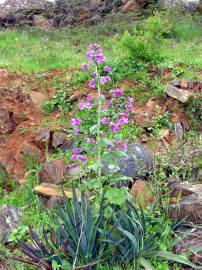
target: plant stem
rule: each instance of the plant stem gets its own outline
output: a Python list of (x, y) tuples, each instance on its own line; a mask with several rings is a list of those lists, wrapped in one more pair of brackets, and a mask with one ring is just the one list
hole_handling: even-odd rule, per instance
[(99, 180), (101, 177), (101, 151), (100, 138), (100, 134), (101, 118), (101, 88), (99, 80), (99, 75), (97, 65), (96, 66), (96, 77), (98, 81), (98, 87), (97, 85), (98, 93), (98, 112), (97, 110), (98, 115), (97, 130), (97, 139), (98, 151), (97, 155), (98, 169), (97, 173), (98, 175)]

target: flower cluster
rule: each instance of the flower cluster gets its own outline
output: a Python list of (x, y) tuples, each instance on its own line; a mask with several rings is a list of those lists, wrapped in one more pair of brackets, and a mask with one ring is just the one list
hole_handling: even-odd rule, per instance
[(80, 103), (79, 106), (79, 107), (81, 110), (86, 109), (90, 109), (92, 106), (91, 101), (92, 103), (92, 98), (89, 94), (86, 98), (85, 102), (84, 103)]
[(80, 161), (84, 163), (86, 163), (88, 159), (85, 155), (82, 155), (82, 152), (85, 150), (81, 147), (75, 147), (74, 149), (73, 147), (72, 154), (72, 160), (76, 161)]
[[(111, 81), (112, 69), (109, 65), (103, 65), (105, 61), (105, 57), (103, 54), (101, 47), (97, 44), (91, 44), (88, 49), (86, 55), (87, 59), (87, 63), (83, 63), (82, 66), (83, 71), (88, 72), (91, 76), (89, 83), (89, 88), (93, 89), (97, 88), (98, 92), (98, 120), (97, 139), (89, 137), (84, 138), (84, 142), (98, 148), (96, 152), (98, 153), (97, 158), (99, 164), (101, 161), (101, 155), (100, 140), (101, 136), (100, 129), (101, 125), (105, 125), (110, 127), (114, 133), (118, 132), (122, 126), (128, 124), (131, 112), (134, 110), (133, 104), (135, 101), (135, 99), (131, 97), (125, 99), (122, 88), (118, 88), (114, 89), (112, 99), (108, 103), (107, 108), (103, 110), (101, 105), (102, 101), (101, 99), (102, 93), (102, 86)], [(79, 162), (85, 163), (89, 160), (87, 158), (83, 153), (87, 150), (81, 147), (75, 147), (72, 151), (72, 160)], [(117, 141), (107, 146), (107, 149), (111, 149), (113, 151), (123, 150), (127, 150), (128, 146), (126, 142), (121, 141)], [(89, 94), (79, 105), (80, 110), (92, 108), (92, 98)], [(82, 120), (78, 117), (72, 119), (70, 123), (72, 127), (75, 134), (78, 135), (80, 127)], [(86, 130), (84, 134), (89, 134)], [(97, 175), (101, 175), (101, 168), (99, 174)], [(115, 115), (112, 114), (115, 110)], [(83, 144), (86, 149), (87, 146)]]
[(82, 122), (82, 120), (78, 117), (79, 118), (75, 118), (71, 119), (70, 123), (72, 127), (75, 134), (77, 135), (79, 133), (79, 129)]

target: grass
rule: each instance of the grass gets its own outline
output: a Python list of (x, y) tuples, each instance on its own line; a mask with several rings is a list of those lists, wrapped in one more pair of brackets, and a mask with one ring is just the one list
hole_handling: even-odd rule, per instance
[[(87, 27), (81, 26), (73, 28), (67, 28), (50, 30), (30, 29), (18, 31), (16, 30), (4, 30), (0, 31), (0, 66), (23, 72), (42, 71), (59, 68), (78, 67), (84, 59), (86, 48), (90, 43), (95, 42), (100, 43), (106, 50), (109, 61), (110, 62), (125, 55), (125, 50), (119, 45), (119, 38), (126, 30), (130, 31), (137, 21), (135, 14), (125, 15), (116, 14), (96, 26)], [(166, 57), (162, 65), (167, 66), (182, 63), (187, 66), (192, 65), (198, 68), (202, 68), (202, 22), (201, 18), (194, 19), (185, 16), (183, 19), (179, 19), (174, 25), (171, 38), (164, 44), (163, 51)]]

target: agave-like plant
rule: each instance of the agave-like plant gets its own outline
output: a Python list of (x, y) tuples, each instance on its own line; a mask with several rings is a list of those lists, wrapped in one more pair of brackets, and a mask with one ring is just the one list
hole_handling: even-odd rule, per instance
[(44, 235), (45, 241), (45, 245), (40, 242), (36, 234), (30, 228), (30, 233), (33, 243), (33, 245), (21, 242), (19, 242), (21, 251), (29, 257), (33, 263), (41, 265), (42, 269), (51, 270), (54, 263), (60, 267), (64, 261), (69, 261), (72, 265), (72, 269), (77, 269), (76, 265), (85, 265), (87, 269), (92, 269), (96, 263), (96, 261), (100, 261), (102, 258), (107, 259), (108, 254), (107, 245), (105, 241), (106, 233), (100, 233), (100, 230), (105, 231), (106, 220), (103, 213), (104, 208), (103, 199), (101, 201), (98, 213), (94, 213), (84, 193), (81, 193), (80, 201), (74, 188), (73, 190), (73, 198), (71, 202), (65, 195), (63, 190), (64, 198), (64, 205), (58, 204), (55, 210), (55, 214), (51, 217), (56, 229), (49, 228), (53, 238), (48, 238), (46, 233)]
[(164, 259), (169, 260), (190, 266), (194, 269), (201, 269), (184, 257), (175, 254), (171, 252), (165, 251), (160, 251), (157, 243), (156, 242), (156, 238), (161, 236), (161, 223), (158, 230), (154, 233), (148, 233), (147, 230), (148, 222), (145, 214), (143, 210), (138, 211), (136, 207), (131, 202), (127, 202), (127, 209), (119, 208), (113, 212), (112, 220), (110, 224), (110, 229), (107, 233), (108, 240), (115, 246), (114, 255), (115, 260), (119, 262), (119, 264), (133, 264), (137, 270), (143, 267), (147, 270), (154, 270), (154, 268), (150, 262), (150, 259), (155, 256)]

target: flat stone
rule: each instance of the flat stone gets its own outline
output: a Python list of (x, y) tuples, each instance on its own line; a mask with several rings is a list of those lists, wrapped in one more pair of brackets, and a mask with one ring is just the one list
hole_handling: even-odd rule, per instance
[(12, 133), (12, 130), (13, 132), (15, 126), (13, 118), (13, 112), (8, 111), (6, 108), (0, 108), (0, 135), (4, 135), (7, 134)]
[(47, 95), (45, 93), (34, 91), (30, 91), (29, 94), (31, 100), (35, 108), (39, 111), (42, 109), (44, 104), (48, 99)]
[[(49, 183), (41, 183), (41, 184), (35, 187), (34, 190), (36, 193), (44, 197), (48, 197), (49, 198), (53, 196), (58, 197), (63, 197), (63, 194), (61, 190), (61, 187), (57, 185)], [(72, 189), (69, 189), (65, 188), (64, 191), (67, 198), (72, 198)]]
[(178, 100), (183, 103), (187, 103), (189, 99), (192, 95), (192, 92), (178, 88), (172, 85), (168, 84), (166, 88), (166, 93), (171, 97)]
[(59, 184), (66, 181), (66, 180), (68, 176), (68, 166), (64, 159), (60, 158), (57, 158), (50, 160), (45, 163), (39, 173), (40, 182), (42, 183), (46, 183)]
[(9, 243), (8, 242), (12, 232), (19, 226), (22, 215), (22, 211), (20, 209), (16, 208), (13, 207), (9, 205), (4, 205), (0, 210), (0, 242), (3, 244)]
[[(119, 158), (112, 158), (111, 161), (115, 161), (117, 164), (119, 168), (119, 173), (124, 176), (127, 176), (133, 178), (133, 179), (137, 177), (140, 178), (145, 177), (152, 172), (153, 164), (153, 158), (151, 154), (147, 148), (141, 144), (131, 144), (126, 152), (127, 156), (123, 156)], [(105, 175), (113, 173), (112, 172), (109, 167), (110, 159), (108, 162), (104, 162), (103, 161), (104, 165), (103, 171)]]
[(202, 214), (202, 184), (200, 183), (196, 183), (183, 182), (179, 183), (175, 183), (171, 185), (170, 190), (170, 200), (171, 204), (169, 209), (171, 218), (175, 219), (179, 219), (181, 220), (186, 218), (186, 220), (194, 223), (201, 224), (202, 224), (202, 218), (201, 220)]

